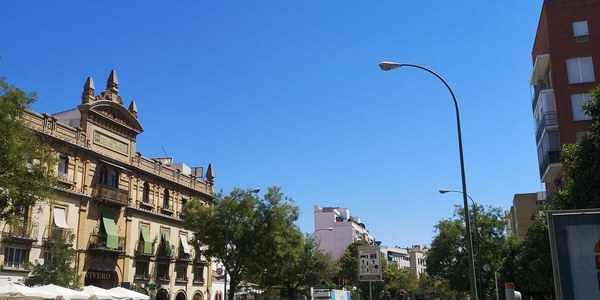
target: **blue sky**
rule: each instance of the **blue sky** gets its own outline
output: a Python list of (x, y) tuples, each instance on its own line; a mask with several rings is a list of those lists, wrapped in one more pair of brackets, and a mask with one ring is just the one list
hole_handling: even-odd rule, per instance
[(228, 192), (234, 187), (250, 188), (277, 185), (300, 207), (301, 215), (298, 224), (307, 234), (313, 232), (313, 206), (342, 206), (361, 219), (376, 238), (386, 245), (409, 246), (415, 244), (429, 245), (435, 233), (434, 226), (440, 219), (452, 217), (454, 206), (462, 204), (460, 193), (439, 195), (438, 188), (461, 189), (460, 171), (454, 109), (450, 94), (437, 78), (417, 68), (402, 68), (383, 73), (376, 64), (385, 60), (417, 64), (434, 70), (446, 79), (456, 94), (460, 106), (468, 193), (480, 204), (510, 209), (514, 194), (540, 191), (531, 106), (531, 52), (542, 1), (231, 1), (179, 1), (166, 5), (164, 1), (25, 1), (0, 2), (0, 74), (11, 83), (41, 96), (32, 108), (38, 112), (54, 113), (77, 107), (86, 77), (93, 76), (98, 94), (103, 89), (111, 68), (117, 71), (120, 93), (126, 104), (135, 99), (144, 131), (138, 138), (138, 150), (148, 157), (170, 156), (191, 166), (214, 165), (216, 188)]

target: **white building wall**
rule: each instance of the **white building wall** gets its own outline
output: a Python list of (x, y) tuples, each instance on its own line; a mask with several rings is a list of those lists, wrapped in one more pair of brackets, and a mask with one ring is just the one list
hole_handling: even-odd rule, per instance
[[(334, 207), (324, 207), (314, 206), (314, 236), (318, 244), (318, 248), (324, 253), (330, 254), (334, 260), (339, 259), (349, 245), (358, 240), (367, 240), (371, 245), (374, 241), (374, 238), (367, 229), (361, 226), (359, 218), (351, 216), (348, 208)], [(326, 228), (334, 228), (331, 231), (321, 230)]]

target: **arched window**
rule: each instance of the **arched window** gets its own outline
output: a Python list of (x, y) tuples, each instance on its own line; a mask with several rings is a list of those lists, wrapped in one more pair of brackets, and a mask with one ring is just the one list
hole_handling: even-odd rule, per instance
[(147, 203), (149, 202), (150, 190), (150, 186), (148, 182), (145, 182), (143, 188), (143, 196), (142, 200), (143, 202)]
[(118, 187), (118, 183), (119, 175), (116, 170), (112, 169), (110, 175), (110, 180), (109, 185), (112, 187)]
[(107, 184), (107, 168), (105, 166), (101, 166), (100, 168), (99, 175), (99, 183), (102, 184)]
[(163, 197), (163, 206), (164, 208), (168, 208), (170, 207), (169, 198), (170, 198), (169, 191), (168, 189), (165, 189)]

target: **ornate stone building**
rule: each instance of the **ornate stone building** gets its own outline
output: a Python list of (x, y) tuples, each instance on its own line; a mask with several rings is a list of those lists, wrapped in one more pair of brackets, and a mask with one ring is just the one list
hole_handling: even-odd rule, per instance
[(104, 288), (133, 285), (142, 288), (156, 299), (208, 299), (212, 265), (191, 246), (192, 233), (182, 227), (182, 207), (189, 201), (200, 201), (210, 204), (214, 196), (212, 165), (208, 165), (204, 173), (202, 168), (191, 168), (181, 163), (173, 163), (171, 158), (146, 158), (136, 148), (136, 137), (144, 131), (138, 120), (135, 101), (126, 108), (119, 94), (117, 77), (114, 69), (110, 74), (104, 91), (96, 95), (93, 81), (90, 76), (85, 83), (80, 105), (74, 109), (51, 115), (27, 111), (23, 118), (55, 152), (59, 162), (56, 168), (59, 185), (54, 187), (56, 198), (54, 202), (43, 201), (28, 211), (13, 225), (1, 224), (0, 258), (2, 262), (0, 281), (16, 281), (28, 275), (28, 263), (42, 263), (52, 257), (48, 247), (59, 236), (73, 236), (72, 247), (77, 250), (76, 268), (82, 285), (93, 285)]

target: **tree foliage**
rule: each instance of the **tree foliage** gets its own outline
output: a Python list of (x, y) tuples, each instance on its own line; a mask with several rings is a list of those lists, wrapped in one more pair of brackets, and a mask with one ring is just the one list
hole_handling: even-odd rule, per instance
[[(465, 234), (464, 215), (462, 207), (457, 207), (452, 218), (442, 220), (435, 226), (437, 234), (431, 244), (427, 258), (428, 274), (436, 279), (447, 283), (447, 287), (452, 291), (466, 295), (470, 290), (468, 274), (468, 259)], [(483, 272), (483, 265), (488, 264), (492, 270), (498, 270), (502, 264), (502, 258), (498, 255), (499, 251), (505, 247), (506, 241), (506, 224), (502, 210), (498, 208), (475, 205), (472, 210), (471, 224), (473, 251), (479, 293), (489, 293), (494, 287), (488, 284), (494, 277), (493, 272)]]
[(52, 167), (56, 164), (55, 159), (48, 147), (40, 142), (37, 135), (25, 125), (21, 117), (23, 113), (36, 99), (35, 93), (27, 93), (7, 83), (4, 78), (0, 78), (0, 221), (10, 221), (16, 216), (21, 215), (24, 210), (33, 205), (39, 200), (51, 199), (52, 195), (50, 187), (56, 180)]
[(65, 236), (61, 235), (52, 240), (53, 244), (49, 250), (51, 254), (51, 258), (46, 259), (43, 264), (37, 263), (31, 266), (31, 274), (26, 278), (24, 283), (29, 286), (43, 285), (52, 284), (68, 288), (74, 289), (79, 287), (79, 277), (77, 271), (74, 267), (76, 256), (76, 250), (68, 246), (73, 242), (74, 236)]
[(235, 289), (242, 279), (249, 280), (265, 285), (272, 285), (276, 283), (274, 279), (270, 274), (280, 274), (280, 267), (297, 258), (302, 248), (302, 235), (295, 223), (299, 215), (299, 209), (293, 205), (292, 199), (284, 196), (279, 187), (270, 187), (262, 200), (256, 196), (243, 190), (235, 189), (228, 195), (217, 194), (212, 205), (191, 200), (184, 208), (184, 221), (187, 227), (194, 232), (194, 238), (192, 242), (208, 257), (220, 260), (229, 275), (231, 289), (229, 291), (228, 299), (233, 299)]
[(518, 247), (518, 253), (515, 258), (515, 276), (514, 281), (518, 289), (526, 296), (538, 296), (541, 300), (554, 295), (554, 288), (552, 262), (550, 252), (547, 217), (534, 217), (531, 227), (528, 230), (524, 239)]
[(559, 190), (557, 197), (553, 201), (552, 205), (553, 209), (573, 209), (596, 208), (600, 207), (600, 86), (598, 86), (591, 91), (591, 100), (585, 103), (583, 107), (587, 115), (591, 117), (590, 134), (583, 136), (577, 143), (573, 144), (564, 145), (561, 152), (561, 159), (565, 168), (566, 182), (566, 186)]

